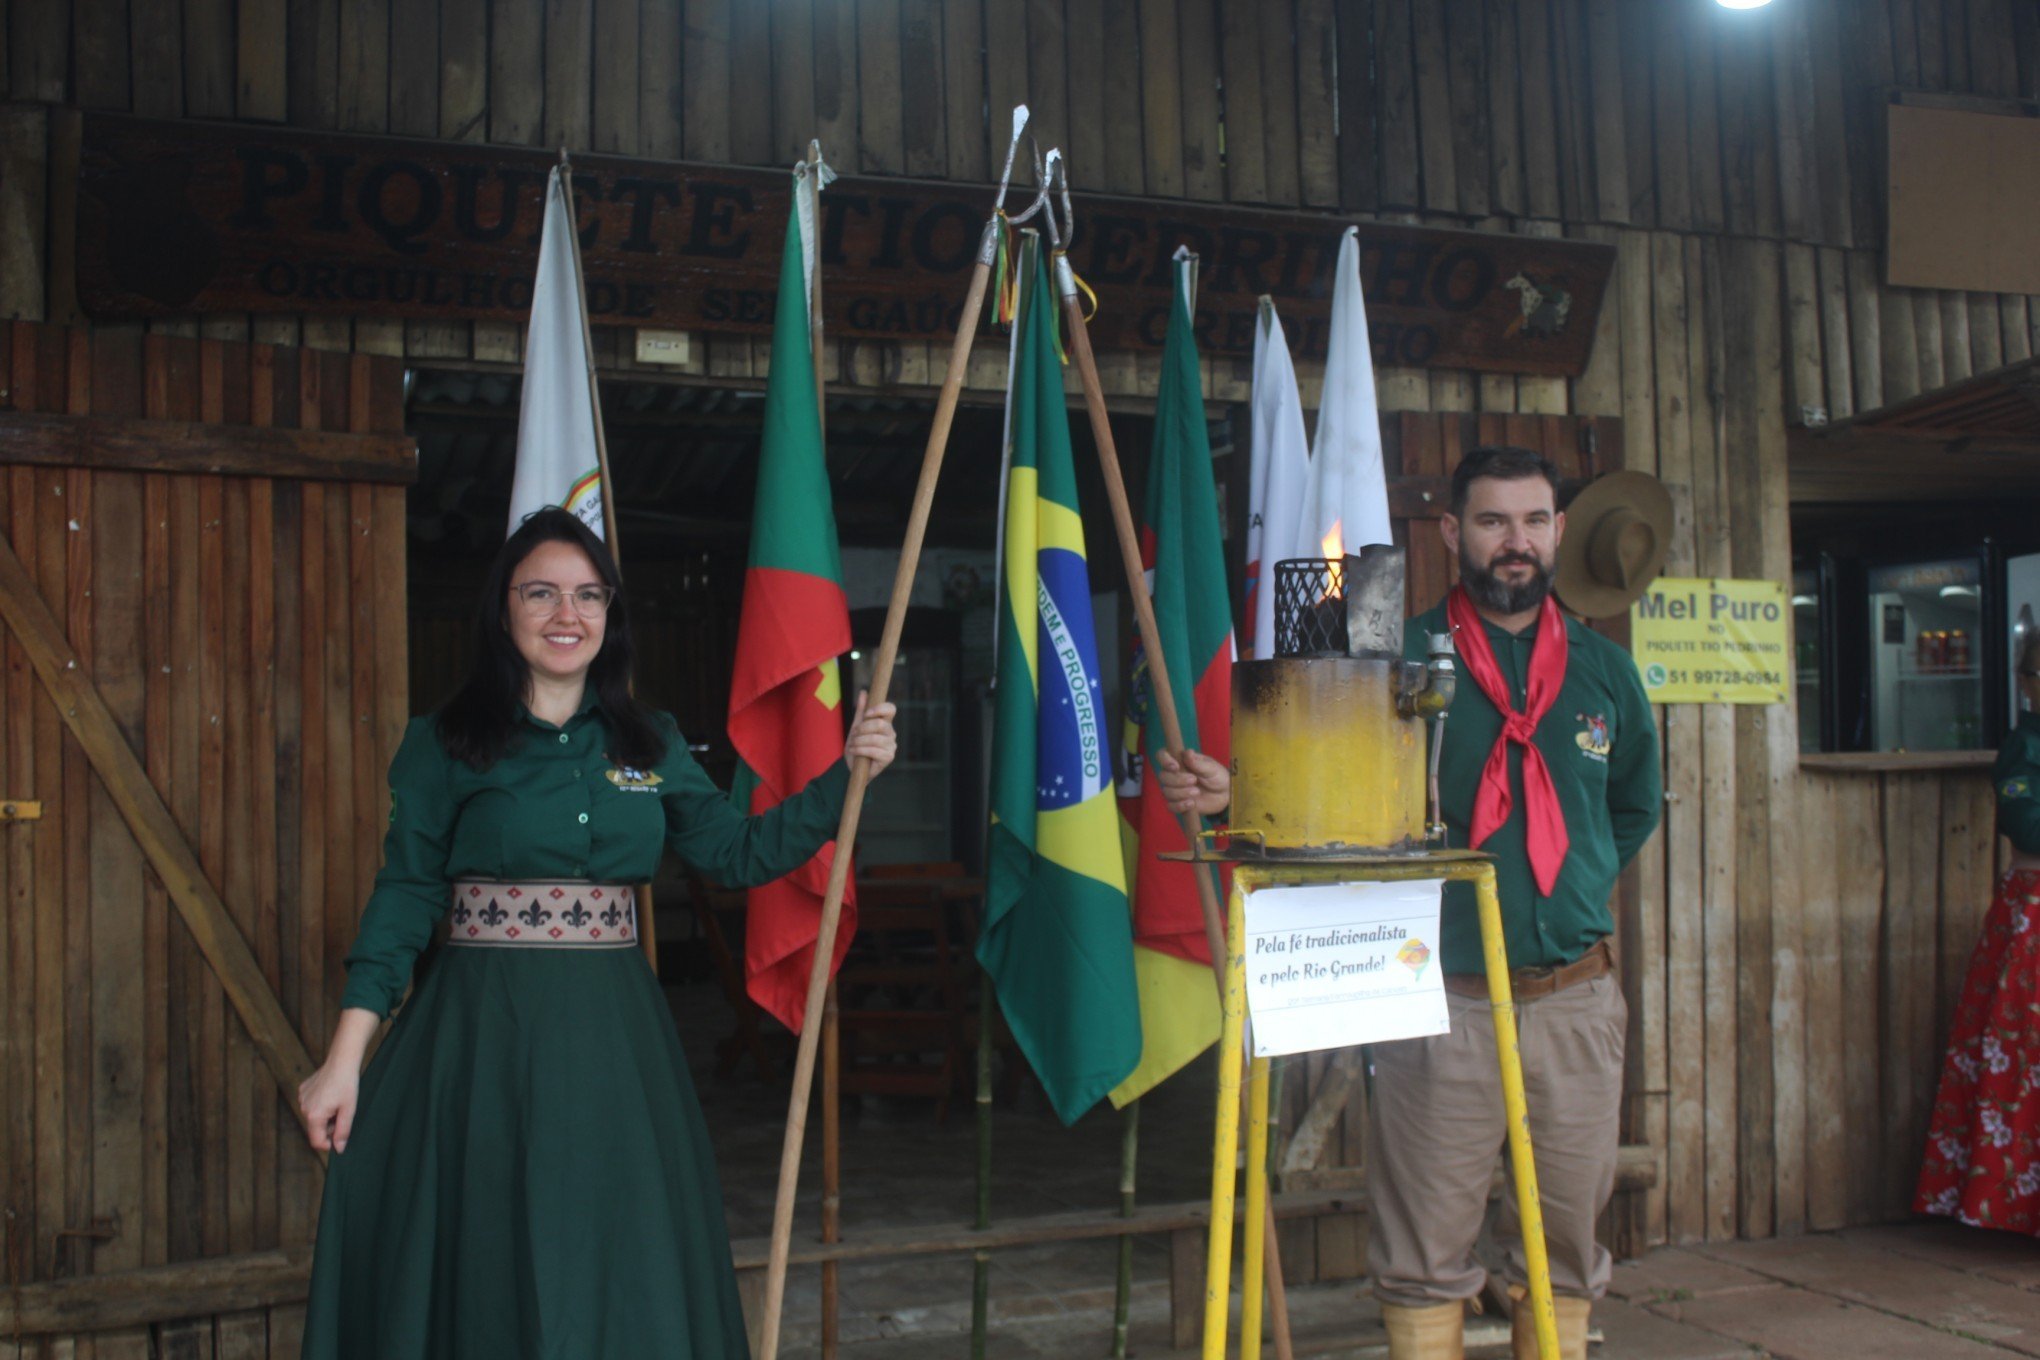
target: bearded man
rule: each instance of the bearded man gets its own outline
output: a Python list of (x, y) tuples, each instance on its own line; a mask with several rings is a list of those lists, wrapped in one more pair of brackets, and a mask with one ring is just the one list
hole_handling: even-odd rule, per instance
[[(1650, 836), (1661, 816), (1662, 790), (1655, 721), (1632, 659), (1619, 647), (1562, 614), (1550, 590), (1565, 518), (1557, 508), (1557, 470), (1536, 452), (1511, 446), (1472, 449), (1455, 470), (1441, 536), (1459, 560), (1460, 584), (1407, 628), (1407, 656), (1424, 660), (1428, 634), (1452, 632), (1462, 673), (1444, 731), (1439, 791), (1450, 847), (1475, 847), (1495, 857), (1539, 1190), (1564, 1360), (1585, 1360), (1589, 1310), (1610, 1282), (1611, 1256), (1595, 1239), (1595, 1222), (1611, 1196), (1616, 1168), (1627, 1012), (1614, 963), (1610, 899), (1619, 871)], [(1464, 1310), (1487, 1280), (1474, 1252), (1506, 1126), (1472, 884), (1446, 885), (1439, 953), (1449, 1000), (1449, 1034), (1374, 1046), (1367, 1169), (1371, 1211), (1369, 1261), (1394, 1360), (1462, 1360)], [(1158, 776), (1173, 806), (1217, 815), (1229, 802), (1229, 772), (1209, 758), (1190, 752), (1180, 764), (1157, 755)], [(1513, 1194), (1504, 1195), (1496, 1233), (1510, 1295), (1522, 1300), (1528, 1273)], [(1529, 1307), (1515, 1310), (1514, 1355), (1538, 1356)]]

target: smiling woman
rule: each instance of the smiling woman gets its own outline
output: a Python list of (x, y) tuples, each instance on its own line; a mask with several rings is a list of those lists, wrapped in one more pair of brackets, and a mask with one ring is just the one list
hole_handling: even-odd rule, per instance
[(572, 709), (578, 690), (603, 643), (608, 609), (616, 589), (601, 578), (593, 562), (578, 546), (562, 541), (543, 542), (517, 567), (507, 610), (511, 637), (530, 669), (533, 711), (555, 722)]
[[(321, 1212), (303, 1354), (313, 1360), (435, 1354), (439, 1337), (460, 1336), (464, 1354), (720, 1357), (744, 1354), (744, 1336), (712, 1152), (671, 1017), (638, 945), (631, 885), (648, 880), (667, 846), (692, 868), (732, 887), (772, 880), (809, 859), (836, 827), (848, 773), (841, 761), (769, 812), (745, 818), (698, 767), (671, 718), (646, 708), (631, 692), (632, 640), (609, 550), (571, 513), (550, 507), (528, 518), (498, 552), (477, 606), (475, 662), (467, 683), (438, 715), (415, 719), (391, 768), (392, 810), (384, 862), (351, 953), (341, 1019), (325, 1064), (301, 1087), (300, 1101), (313, 1146), (334, 1151)], [(890, 707), (860, 711), (847, 749), (882, 770), (894, 754)], [(443, 917), (451, 934), (413, 987), (414, 966)], [(403, 1010), (366, 1071), (362, 1056), (383, 1015)]]

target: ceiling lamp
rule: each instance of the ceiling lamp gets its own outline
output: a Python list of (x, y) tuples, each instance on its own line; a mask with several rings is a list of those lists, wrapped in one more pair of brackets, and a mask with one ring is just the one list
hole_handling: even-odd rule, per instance
[(1722, 7), (1734, 10), (1745, 10), (1759, 8), (1770, 3), (1770, 0), (1716, 0)]

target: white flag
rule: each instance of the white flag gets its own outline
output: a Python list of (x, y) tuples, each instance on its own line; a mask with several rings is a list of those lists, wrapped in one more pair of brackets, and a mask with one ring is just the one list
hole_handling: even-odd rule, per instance
[(1274, 656), (1274, 568), (1278, 560), (1317, 555), (1319, 549), (1302, 534), (1302, 508), (1310, 468), (1302, 409), (1292, 359), (1271, 297), (1261, 297), (1253, 357), (1250, 436), (1250, 515), (1246, 538), (1246, 594), (1244, 655), (1264, 659)]
[(1325, 375), (1304, 509), (1304, 531), (1315, 555), (1332, 558), (1359, 551), (1363, 546), (1392, 543), (1374, 373), (1359, 272), (1360, 250), (1355, 227), (1346, 229), (1338, 259)]
[(585, 301), (577, 271), (571, 219), (561, 169), (555, 166), (549, 178), (538, 263), (529, 322), (517, 448), (508, 530), (513, 533), (530, 514), (548, 506), (566, 506), (598, 535), (606, 538), (594, 408), (583, 309)]

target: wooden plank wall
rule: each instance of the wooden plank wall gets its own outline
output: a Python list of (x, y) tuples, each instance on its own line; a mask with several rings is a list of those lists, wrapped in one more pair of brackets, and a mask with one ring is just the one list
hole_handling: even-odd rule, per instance
[[(1785, 409), (1823, 405), (1833, 417), (2030, 354), (2040, 309), (2025, 296), (1881, 288), (1882, 106), (1892, 89), (2000, 100), (2040, 97), (2040, 16), (2024, 0), (1810, 0), (1749, 15), (1657, 0), (1299, 0), (812, 0), (764, 7), (739, 0), (421, 0), (390, 14), (371, 0), (165, 0), (133, 15), (120, 5), (16, 2), (0, 79), (0, 166), (24, 170), (48, 158), (56, 173), (0, 197), (0, 310), (24, 319), (78, 320), (66, 245), (77, 123), (46, 104), (334, 129), (759, 164), (789, 164), (815, 135), (844, 170), (981, 181), (993, 174), (1010, 104), (1026, 99), (1043, 143), (1064, 145), (1080, 186), (1121, 193), (1305, 208), (1551, 236), (1649, 230), (1789, 243), (1811, 334), (1848, 357), (1818, 390), (1791, 388)], [(267, 317), (244, 323), (259, 340), (429, 359), (516, 362), (519, 328), (499, 323)], [(913, 387), (940, 381), (942, 347), (859, 344), (848, 368), (826, 355), (831, 380)], [(687, 371), (748, 379), (763, 372), (762, 341), (708, 336)], [(1151, 394), (1154, 373), (1108, 362), (1104, 377), (1119, 395)], [(596, 341), (605, 365), (633, 369), (632, 347), (607, 330)], [(974, 385), (997, 386), (995, 355), (974, 369)], [(1214, 395), (1234, 392), (1229, 360), (1213, 375)]]
[[(38, 583), (311, 1049), (323, 1052), (344, 980), (340, 963), (377, 858), (388, 805), (383, 776), (407, 714), (402, 486), (16, 466), (0, 471), (0, 529)], [(0, 683), (6, 686), (0, 765), (5, 796), (44, 800), (44, 820), (0, 828), (0, 1009), (6, 1271), (12, 1285), (307, 1243), (314, 1225), (322, 1173), (219, 986), (11, 633), (0, 632)], [(289, 350), (115, 327), (81, 329), (0, 322), (0, 410), (370, 432), (401, 430), (401, 366), (391, 358)], [(179, 1323), (150, 1327), (29, 1343), (24, 1356), (295, 1355), (296, 1311), (286, 1308)]]
[[(560, 141), (636, 155), (786, 164), (818, 133), (837, 164), (864, 173), (986, 180), (1009, 106), (1024, 97), (1085, 188), (1203, 201), (1234, 201), (1612, 243), (1620, 260), (1589, 368), (1576, 380), (1386, 368), (1377, 375), (1384, 412), (1472, 412), (1484, 417), (1620, 416), (1628, 465), (1663, 475), (1679, 505), (1674, 571), (1783, 578), (1790, 561), (1784, 430), (1810, 406), (1838, 418), (2033, 354), (2040, 299), (1887, 288), (1881, 281), (1883, 109), (1893, 89), (1984, 100), (2040, 97), (2040, 8), (2020, 0), (1809, 0), (1745, 14), (1656, 0), (812, 0), (761, 7), (741, 0), (426, 0), (392, 9), (376, 0), (170, 0), (145, 6), (10, 3), (0, 114), (0, 309), (18, 318), (77, 318), (66, 276), (77, 120), (54, 104), (535, 145)], [(1867, 1015), (1861, 987), (1835, 988), (1832, 951), (1872, 947), (1871, 973), (1905, 964), (1945, 977), (1960, 949), (1959, 910), (1894, 923), (1891, 883), (1933, 884), (1946, 904), (1990, 855), (1979, 815), (1945, 820), (1977, 792), (1969, 775), (1864, 783), (1800, 776), (1792, 712), (1705, 706), (1664, 712), (1667, 825), (1632, 875), (1622, 903), (1632, 1018), (1627, 1140), (1662, 1151), (1658, 1185), (1621, 1206), (1619, 1244), (1792, 1232), (1891, 1213), (1913, 1150), (1899, 1137), (1873, 1167), (1834, 1149), (1877, 1133), (1883, 1101), (1914, 1099), (1934, 1066), (1920, 1020)], [(211, 317), (206, 335), (446, 362), (515, 363), (518, 327), (303, 317)], [(922, 392), (942, 372), (941, 350), (863, 345), (822, 358), (830, 382)], [(701, 336), (690, 372), (749, 382), (765, 372), (761, 342)], [(1105, 354), (1100, 367), (1113, 395), (1153, 394), (1154, 357)], [(1866, 853), (1832, 866), (1804, 858), (1839, 815)], [(1907, 835), (1927, 813), (1945, 819), (1936, 847), (1868, 853), (1886, 828)], [(1246, 364), (1206, 360), (1207, 397), (1243, 400)], [(980, 345), (970, 385), (1002, 385), (997, 347)], [(629, 345), (597, 333), (604, 364), (630, 369)], [(1302, 366), (1305, 404), (1315, 406), (1322, 375)]]

